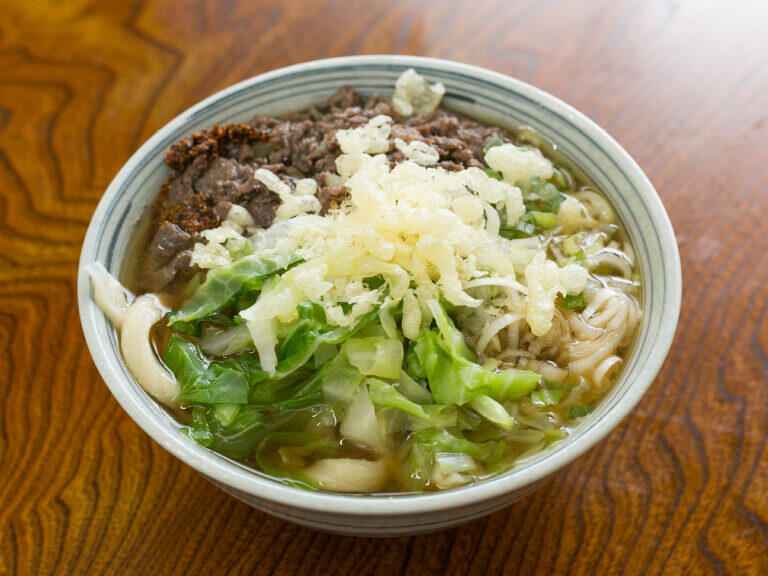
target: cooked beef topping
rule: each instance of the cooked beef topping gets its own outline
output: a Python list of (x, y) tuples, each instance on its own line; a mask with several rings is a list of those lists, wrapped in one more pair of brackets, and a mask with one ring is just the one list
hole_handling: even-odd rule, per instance
[(351, 88), (343, 87), (327, 100), (310, 108), (307, 112), (276, 118), (256, 115), (249, 124), (230, 124), (201, 131), (171, 146), (164, 160), (174, 172), (162, 188), (154, 212), (152, 240), (141, 265), (142, 288), (153, 291), (167, 290), (190, 277), (190, 250), (203, 230), (215, 227), (224, 219), (232, 203), (243, 205), (252, 216), (257, 227), (269, 227), (280, 203), (279, 197), (254, 178), (255, 169), (265, 168), (274, 172), (293, 189), (298, 178), (315, 178), (318, 183), (318, 196), (324, 212), (338, 208), (347, 196), (347, 189), (327, 174), (336, 172), (335, 161), (341, 152), (335, 134), (337, 130), (361, 126), (377, 115), (384, 114), (393, 118), (388, 157), (393, 164), (405, 159), (393, 144), (395, 137), (408, 142), (421, 139), (439, 153), (438, 166), (448, 170), (460, 170), (471, 166), (483, 167), (483, 149), (491, 140), (511, 141), (511, 136), (498, 128), (485, 126), (441, 108), (426, 117), (403, 117), (396, 114), (384, 96), (374, 96), (365, 100)]
[(175, 224), (169, 223), (162, 223), (154, 234), (148, 248), (144, 253), (141, 271), (142, 279), (149, 291), (161, 291), (171, 286), (185, 283), (191, 275), (190, 263), (191, 255), (190, 249), (193, 244), (193, 237)]
[(317, 194), (322, 207), (322, 214), (326, 214), (329, 210), (338, 208), (347, 196), (348, 192), (344, 185), (340, 184), (320, 187)]
[(166, 155), (165, 161), (167, 165), (176, 171), (181, 172), (196, 158), (200, 156), (205, 157), (217, 155), (226, 149), (230, 149), (237, 144), (251, 144), (256, 141), (265, 140), (265, 134), (259, 133), (250, 124), (229, 124), (225, 126), (216, 125), (212, 128), (195, 133), (188, 139), (183, 139), (171, 146)]

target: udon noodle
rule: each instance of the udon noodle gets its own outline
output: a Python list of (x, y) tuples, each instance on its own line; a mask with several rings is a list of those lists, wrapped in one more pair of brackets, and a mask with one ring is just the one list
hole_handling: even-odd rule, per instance
[(173, 146), (166, 159), (172, 171), (148, 221), (149, 240), (137, 239), (139, 259), (126, 276), (129, 292), (99, 264), (90, 267), (95, 301), (119, 332), (123, 358), (139, 385), (178, 419), (190, 440), (261, 470), (282, 482), (308, 489), (355, 493), (451, 489), (502, 473), (566, 437), (588, 415), (616, 381), (633, 343), (642, 317), (635, 253), (610, 203), (601, 192), (579, 178), (566, 162), (500, 128), (483, 125), (439, 107), (444, 90), (409, 70), (398, 81), (391, 101), (379, 96), (365, 100), (347, 88), (307, 112), (278, 119), (256, 116), (251, 123), (211, 128)]

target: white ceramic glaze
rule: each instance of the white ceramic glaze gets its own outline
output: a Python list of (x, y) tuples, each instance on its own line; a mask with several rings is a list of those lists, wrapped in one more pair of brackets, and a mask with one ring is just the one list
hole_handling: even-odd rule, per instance
[[(381, 55), (320, 60), (276, 70), (245, 81), (213, 95), (168, 123), (135, 153), (111, 183), (92, 218), (82, 250), (78, 278), (78, 301), (84, 334), (96, 366), (112, 393), (137, 424), (162, 446), (223, 489), (246, 502), (275, 516), (324, 530), (355, 535), (399, 535), (433, 531), (471, 520), (503, 507), (537, 489), (556, 472), (603, 439), (637, 403), (656, 376), (668, 352), (677, 326), (681, 295), (681, 270), (674, 232), (656, 191), (632, 158), (600, 127), (560, 100), (516, 79), (476, 67), (435, 59)], [(309, 492), (287, 486), (206, 449), (186, 438), (172, 418), (137, 385), (121, 360), (116, 332), (93, 302), (85, 266), (98, 260), (119, 277), (135, 225), (146, 213), (168, 173), (163, 161), (165, 150), (176, 140), (217, 123), (248, 120), (254, 113), (273, 115), (300, 110), (327, 96), (345, 83), (366, 95), (378, 93), (390, 94), (398, 74), (409, 67), (446, 86), (445, 105), (469, 115), (507, 128), (529, 126), (551, 143), (610, 198), (635, 246), (643, 287), (642, 299), (645, 312), (637, 343), (618, 383), (596, 409), (569, 437), (523, 465), (495, 479), (444, 492), (415, 495), (352, 496)]]

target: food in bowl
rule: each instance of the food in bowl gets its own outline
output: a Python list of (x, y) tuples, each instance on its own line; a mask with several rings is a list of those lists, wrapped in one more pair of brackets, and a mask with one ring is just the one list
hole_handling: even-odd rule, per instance
[(123, 359), (139, 384), (177, 417), (192, 440), (287, 483), (311, 489), (351, 493), (444, 490), (501, 474), (567, 436), (610, 388), (633, 343), (642, 312), (633, 249), (606, 197), (550, 152), (498, 127), (486, 126), (439, 107), (444, 90), (409, 70), (398, 80), (391, 102), (378, 95), (366, 100), (347, 87), (304, 113), (212, 128), (172, 146), (165, 160), (174, 172), (159, 194), (144, 235), (137, 233), (135, 264), (124, 274), (130, 293), (100, 265), (90, 266), (95, 300), (119, 331)]

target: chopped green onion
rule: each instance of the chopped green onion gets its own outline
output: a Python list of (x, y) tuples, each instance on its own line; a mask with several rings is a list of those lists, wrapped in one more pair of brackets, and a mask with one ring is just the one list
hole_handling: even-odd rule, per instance
[(585, 307), (584, 300), (584, 295), (582, 291), (581, 293), (574, 295), (566, 295), (563, 299), (563, 307), (567, 310), (581, 310)]
[(560, 265), (563, 267), (575, 263), (579, 264), (585, 262), (585, 254), (583, 250), (580, 250), (568, 258), (562, 261)]
[(524, 203), (528, 211), (557, 212), (560, 204), (565, 199), (557, 187), (550, 183), (545, 181), (541, 181), (537, 178), (533, 177), (528, 188), (523, 195)]
[(562, 250), (569, 256), (576, 255), (581, 249), (576, 240), (576, 236), (569, 236), (562, 242)]
[(534, 224), (523, 219), (521, 219), (512, 227), (502, 226), (499, 233), (502, 237), (510, 239), (525, 238), (535, 235), (538, 231), (538, 227)]
[(568, 414), (568, 418), (572, 419), (584, 417), (585, 416), (592, 411), (594, 407), (590, 406), (574, 405), (569, 408)]
[(500, 172), (490, 168), (485, 168), (484, 170), (486, 174), (490, 177), (498, 180), (502, 180), (502, 175)]
[(501, 146), (503, 143), (501, 139), (497, 138), (495, 138), (484, 147), (483, 151), (484, 155), (492, 148), (494, 147)]
[(557, 187), (561, 191), (566, 191), (570, 189), (571, 185), (571, 178), (569, 174), (566, 169), (562, 168), (556, 168), (553, 176), (551, 180)]
[(547, 229), (552, 228), (556, 225), (557, 215), (551, 212), (546, 212), (532, 211), (525, 214), (524, 218), (528, 221), (543, 229)]

